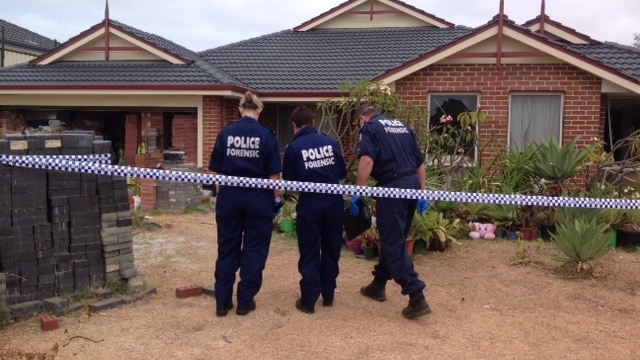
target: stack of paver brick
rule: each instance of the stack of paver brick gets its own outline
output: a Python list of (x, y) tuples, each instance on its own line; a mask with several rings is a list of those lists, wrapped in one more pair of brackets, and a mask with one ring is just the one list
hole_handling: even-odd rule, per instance
[[(84, 290), (96, 285), (100, 286), (111, 280), (126, 280), (133, 290), (143, 290), (143, 280), (134, 267), (132, 227), (132, 221), (125, 177), (69, 172), (0, 165), (0, 302), (8, 305), (23, 304)], [(110, 142), (97, 137), (91, 132), (71, 132), (52, 135), (14, 135), (0, 140), (0, 153), (22, 155), (81, 155), (110, 153)]]

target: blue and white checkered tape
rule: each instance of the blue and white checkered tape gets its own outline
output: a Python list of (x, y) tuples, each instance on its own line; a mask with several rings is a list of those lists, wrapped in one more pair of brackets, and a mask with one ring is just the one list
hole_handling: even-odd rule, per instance
[(129, 176), (139, 178), (169, 181), (271, 189), (280, 189), (292, 191), (393, 198), (424, 198), (433, 201), (466, 202), (517, 205), (530, 205), (564, 207), (602, 208), (611, 209), (640, 209), (640, 201), (628, 199), (585, 198), (579, 197), (550, 197), (546, 196), (494, 194), (389, 188), (277, 180), (229, 176), (168, 170), (143, 168), (126, 166), (110, 165), (110, 154), (88, 155), (56, 155), (52, 156), (30, 155), (12, 155), (0, 154), (0, 164), (25, 167), (116, 176)]

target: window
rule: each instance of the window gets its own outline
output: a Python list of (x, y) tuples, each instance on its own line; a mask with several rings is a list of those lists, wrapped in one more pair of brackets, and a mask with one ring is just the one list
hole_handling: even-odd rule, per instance
[(510, 100), (509, 144), (512, 148), (521, 149), (540, 141), (546, 141), (553, 137), (560, 142), (561, 136), (561, 129), (563, 96), (559, 94), (512, 94)]
[[(290, 120), (291, 114), (298, 105), (280, 105), (278, 108), (277, 135), (280, 151), (283, 152), (286, 146), (292, 141), (295, 134)], [(319, 133), (323, 133), (336, 139), (335, 133), (331, 132), (331, 128), (328, 124), (319, 129), (318, 126), (321, 121), (322, 112), (316, 111), (316, 104), (304, 104), (315, 113), (314, 127), (316, 127)]]
[[(478, 109), (479, 97), (477, 94), (430, 94), (429, 109), (430, 111), (429, 122), (431, 134), (430, 137), (429, 154), (433, 156), (438, 157), (449, 155), (464, 155), (473, 160), (476, 156), (476, 148), (475, 139), (477, 139), (477, 126), (472, 125), (470, 130), (460, 129), (460, 125), (457, 120), (459, 115), (466, 112), (474, 112)], [(445, 117), (449, 116), (452, 121), (447, 123), (440, 120)], [(450, 135), (457, 137), (457, 139), (451, 139)]]

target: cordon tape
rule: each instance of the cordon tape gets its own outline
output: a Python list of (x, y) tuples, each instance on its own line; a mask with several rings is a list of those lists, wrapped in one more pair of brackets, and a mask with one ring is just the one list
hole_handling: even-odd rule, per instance
[(516, 205), (535, 205), (540, 206), (618, 209), (640, 209), (640, 200), (575, 197), (555, 197), (532, 195), (521, 195), (474, 193), (361, 186), (263, 179), (157, 169), (110, 165), (111, 154), (77, 155), (14, 155), (0, 154), (0, 164), (23, 167), (116, 176), (131, 177), (166, 181), (181, 182), (269, 189), (279, 189), (297, 192), (310, 192), (328, 194), (355, 195), (374, 197), (427, 199), (431, 201), (464, 202)]

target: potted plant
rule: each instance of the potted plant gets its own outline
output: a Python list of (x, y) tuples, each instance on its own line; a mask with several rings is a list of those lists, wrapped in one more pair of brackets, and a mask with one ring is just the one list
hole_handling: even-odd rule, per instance
[(280, 231), (288, 234), (292, 234), (295, 228), (296, 207), (297, 203), (297, 195), (288, 195), (284, 197), (281, 214), (276, 218), (277, 227)]
[(617, 217), (617, 221), (615, 221), (611, 224), (612, 230), (616, 232), (615, 246), (626, 247), (640, 246), (640, 210), (607, 210)]
[(367, 230), (362, 234), (360, 235), (361, 243), (362, 253), (366, 259), (371, 259), (375, 258), (376, 254), (379, 244), (379, 237), (376, 226), (373, 226)]
[(463, 230), (463, 226), (460, 219), (450, 220), (445, 218), (441, 212), (430, 209), (423, 215), (416, 214), (411, 225), (411, 229), (410, 233), (413, 238), (418, 241), (424, 241), (427, 249), (432, 250), (444, 251), (453, 243), (458, 243), (457, 237)]

